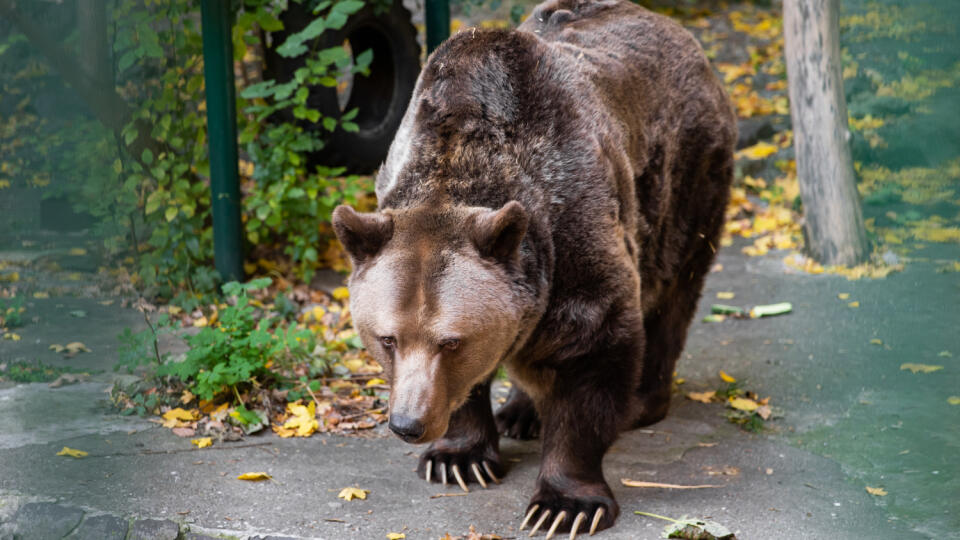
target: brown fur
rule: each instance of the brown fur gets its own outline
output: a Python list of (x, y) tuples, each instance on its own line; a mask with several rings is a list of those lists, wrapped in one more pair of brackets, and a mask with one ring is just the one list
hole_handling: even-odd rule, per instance
[[(420, 474), (427, 460), (466, 468), (485, 459), (500, 476), (498, 432), (517, 437), (543, 436), (543, 458), (532, 504), (570, 515), (605, 508), (601, 528), (612, 525), (619, 510), (601, 471), (602, 456), (621, 430), (659, 420), (667, 413), (670, 379), (717, 245), (732, 172), (735, 119), (724, 93), (695, 39), (675, 23), (621, 0), (551, 0), (539, 6), (517, 31), (466, 30), (452, 37), (429, 58), (393, 147), (376, 181), (380, 212), (363, 215), (343, 206), (334, 213), (334, 227), (354, 261), (351, 308), (360, 337), (392, 375), (391, 427), (410, 442), (434, 441), (421, 458)], [(516, 387), (495, 419), (489, 405), (489, 379), (502, 362)]]

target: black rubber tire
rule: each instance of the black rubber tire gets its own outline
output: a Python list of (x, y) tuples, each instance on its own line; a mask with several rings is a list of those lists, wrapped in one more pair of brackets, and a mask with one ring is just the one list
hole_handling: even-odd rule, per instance
[[(322, 150), (308, 156), (308, 165), (345, 166), (351, 173), (371, 173), (383, 162), (411, 97), (420, 69), (420, 49), (410, 13), (396, 0), (389, 11), (377, 15), (371, 5), (351, 16), (342, 30), (326, 30), (311, 47), (318, 50), (343, 44), (348, 39), (355, 54), (373, 48), (373, 58), (369, 76), (355, 75), (344, 111), (359, 108), (358, 116), (351, 120), (359, 126), (358, 132), (347, 132), (339, 128), (330, 134), (320, 125), (300, 122), (305, 129), (321, 131), (326, 144)], [(289, 7), (281, 16), (285, 30), (271, 34), (271, 47), (265, 51), (265, 76), (280, 81), (289, 80), (297, 69), (304, 65), (304, 58), (283, 58), (271, 49), (284, 42), (287, 36), (304, 28), (311, 19), (308, 9), (302, 4), (291, 2)], [(311, 89), (308, 103), (326, 116), (339, 118), (341, 114), (336, 88), (318, 86)], [(291, 114), (278, 121), (294, 121)]]

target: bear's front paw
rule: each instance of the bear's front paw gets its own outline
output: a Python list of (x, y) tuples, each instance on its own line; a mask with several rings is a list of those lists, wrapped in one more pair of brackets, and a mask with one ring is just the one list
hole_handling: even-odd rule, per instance
[(498, 450), (491, 446), (482, 444), (466, 448), (450, 445), (448, 441), (442, 439), (433, 443), (420, 457), (417, 473), (428, 482), (438, 479), (446, 486), (449, 480), (455, 480), (464, 491), (469, 492), (467, 484), (477, 482), (484, 488), (488, 488), (488, 480), (498, 484), (504, 474)]
[(551, 539), (556, 532), (570, 532), (570, 538), (574, 539), (579, 531), (592, 535), (597, 531), (611, 527), (619, 514), (619, 507), (606, 483), (586, 484), (565, 479), (566, 486), (562, 491), (542, 481), (529, 506), (520, 528), (521, 531), (530, 523), (533, 527), (529, 535), (533, 537), (540, 528), (547, 530), (547, 539)]
[(507, 400), (495, 414), (495, 421), (499, 433), (510, 438), (521, 440), (537, 439), (541, 428), (541, 423), (533, 402), (527, 395), (514, 386), (511, 390)]

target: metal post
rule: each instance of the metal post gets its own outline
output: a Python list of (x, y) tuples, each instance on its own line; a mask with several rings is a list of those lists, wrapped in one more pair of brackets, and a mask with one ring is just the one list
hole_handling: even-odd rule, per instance
[(425, 0), (425, 7), (426, 37), (427, 53), (429, 54), (439, 46), (450, 34), (450, 15), (449, 0)]
[(201, 0), (202, 32), (211, 182), (211, 202), (213, 218), (215, 265), (222, 278), (227, 281), (243, 280), (242, 251), (236, 117), (236, 105), (231, 34), (232, 22), (231, 2), (224, 0)]

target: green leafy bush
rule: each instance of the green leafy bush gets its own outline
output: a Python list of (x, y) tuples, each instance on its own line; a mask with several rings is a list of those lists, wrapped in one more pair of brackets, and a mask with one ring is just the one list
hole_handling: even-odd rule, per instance
[(174, 362), (167, 356), (161, 357), (156, 348), (156, 338), (163, 333), (177, 332), (180, 328), (165, 315), (148, 329), (138, 333), (126, 329), (119, 337), (123, 345), (120, 352), (121, 360), (116, 367), (131, 370), (140, 365), (150, 365), (157, 376), (174, 378), (185, 384), (189, 390), (202, 399), (211, 400), (218, 394), (230, 390), (235, 390), (238, 385), (260, 383), (280, 377), (296, 364), (309, 361), (314, 366), (324, 364), (323, 359), (313, 358), (317, 343), (312, 332), (287, 322), (281, 314), (270, 314), (252, 305), (249, 293), (270, 286), (270, 278), (261, 278), (245, 284), (231, 282), (223, 285), (223, 292), (229, 303), (220, 310), (216, 322), (200, 329), (196, 334), (184, 337), (190, 348), (183, 360)]
[[(7, 187), (12, 183), (44, 190), (44, 195), (68, 198), (77, 210), (95, 216), (106, 250), (136, 268), (135, 279), (149, 296), (171, 298), (186, 290), (192, 298), (216, 292), (221, 279), (213, 269), (213, 243), (202, 48), (197, 0), (154, 2), (122, 0), (107, 5), (108, 36), (115, 61), (114, 81), (96, 81), (109, 87), (95, 95), (109, 95), (109, 107), (90, 106), (93, 115), (72, 110), (52, 120), (33, 103), (33, 95), (53, 92), (86, 96), (90, 93), (71, 92), (67, 85), (87, 83), (61, 79), (23, 35), (15, 32), (0, 39), (0, 57), (17, 59), (14, 70), (0, 70), (0, 82), (4, 87), (0, 108), (11, 112), (0, 116), (0, 148), (4, 155), (1, 178)], [(339, 129), (355, 131), (356, 109), (337, 118), (325, 117), (307, 103), (310, 88), (334, 86), (348, 74), (366, 76), (372, 59), (372, 51), (355, 51), (355, 56), (343, 46), (313, 51), (315, 40), (326, 30), (339, 29), (365, 4), (359, 0), (311, 1), (314, 17), (303, 30), (292, 34), (275, 49), (285, 57), (305, 57), (304, 64), (289, 81), (262, 80), (263, 67), (255, 57), (267, 46), (266, 34), (284, 29), (278, 16), (288, 3), (271, 0), (236, 1), (236, 17), (232, 32), (235, 65), (238, 71), (237, 122), (243, 156), (242, 212), (248, 242), (288, 256), (301, 279), (309, 279), (323, 253), (317, 251), (333, 238), (327, 223), (333, 208), (341, 202), (353, 203), (372, 187), (368, 179), (343, 175), (343, 169), (306, 167), (306, 155), (323, 147), (325, 135)], [(50, 41), (68, 56), (80, 48), (74, 31), (62, 41)], [(302, 125), (278, 121), (290, 117), (325, 129), (305, 130)]]

